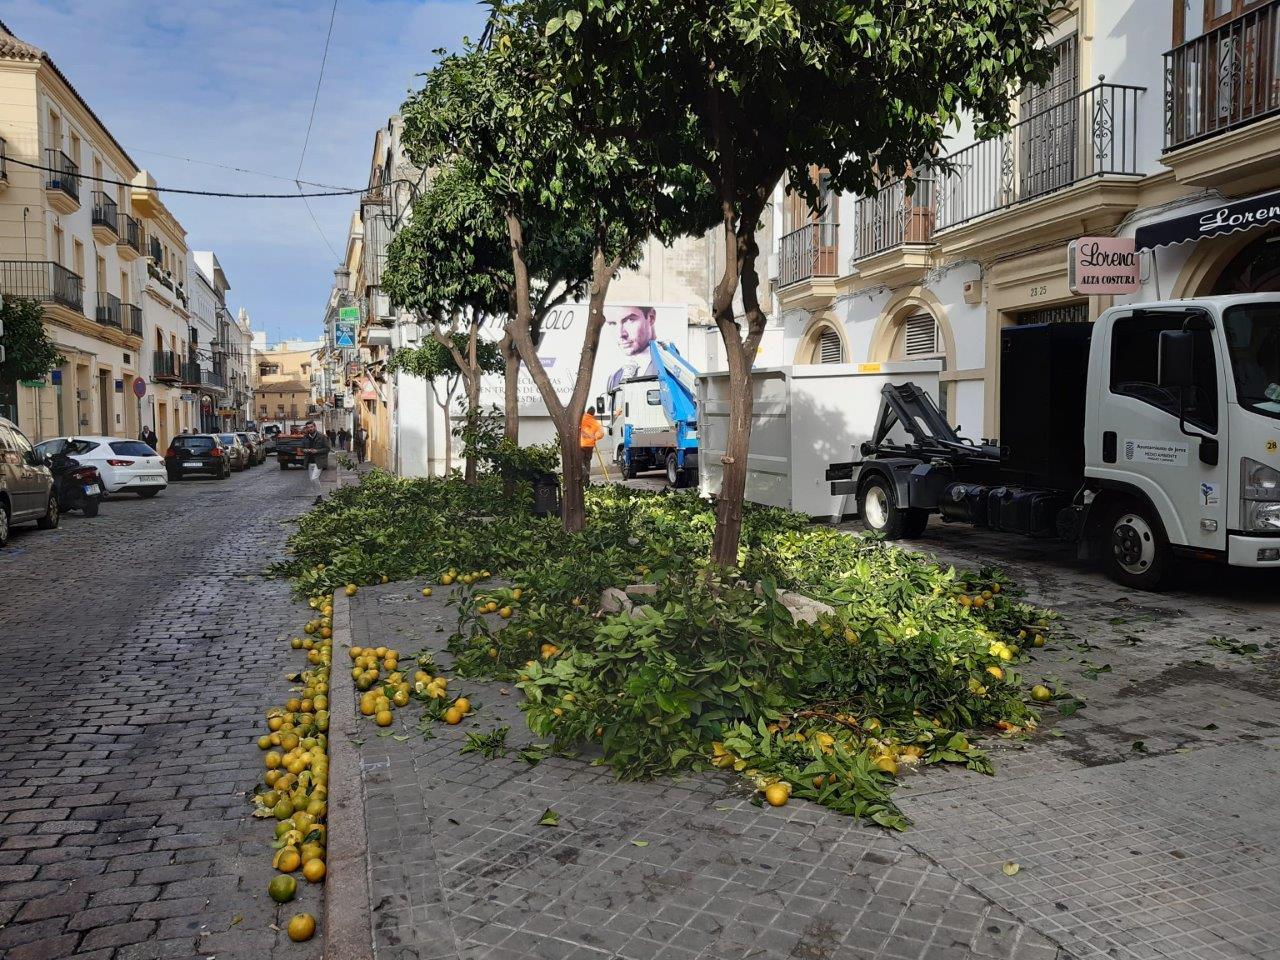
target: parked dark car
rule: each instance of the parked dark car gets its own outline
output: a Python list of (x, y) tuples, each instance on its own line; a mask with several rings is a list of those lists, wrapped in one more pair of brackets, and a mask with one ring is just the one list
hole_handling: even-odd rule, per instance
[(302, 449), (305, 438), (301, 432), (286, 434), (280, 434), (276, 439), (276, 453), (280, 468), (284, 470), (291, 466), (307, 467), (311, 462), (316, 462), (323, 471), (328, 468), (329, 449), (318, 452)]
[(175, 436), (165, 454), (166, 471), (170, 480), (178, 480), (193, 474), (227, 478), (231, 475), (231, 460), (225, 447), (217, 435), (207, 434), (194, 434)]
[(0, 418), (0, 547), (7, 545), (11, 526), (21, 523), (35, 521), (41, 529), (57, 528), (60, 518), (60, 507), (50, 470), (35, 453), (31, 443), (16, 425), (4, 418)]
[(76, 459), (77, 452), (89, 453), (97, 446), (92, 442), (69, 438), (61, 447), (60, 451), (45, 456), (45, 462), (52, 474), (60, 508), (64, 512), (71, 510), (81, 510), (86, 518), (96, 517), (105, 492), (105, 484), (96, 466)]
[(217, 436), (230, 459), (231, 469), (236, 472), (247, 470), (254, 464), (249, 448), (244, 445), (236, 433), (219, 433)]
[(260, 464), (265, 463), (267, 456), (264, 442), (259, 435), (253, 432), (237, 432), (237, 436), (250, 452), (252, 464)]

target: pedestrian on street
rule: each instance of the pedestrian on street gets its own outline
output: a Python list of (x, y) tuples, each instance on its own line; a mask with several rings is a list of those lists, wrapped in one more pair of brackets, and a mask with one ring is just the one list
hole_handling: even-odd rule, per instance
[(584, 413), (580, 425), (580, 440), (583, 474), (582, 481), (584, 485), (589, 485), (596, 443), (605, 437), (604, 429), (591, 410), (587, 409)]
[(150, 446), (153, 450), (158, 448), (158, 438), (153, 429), (148, 426), (144, 426), (139, 435), (140, 440)]
[(336, 446), (336, 432), (332, 429), (326, 430), (326, 435), (329, 441), (330, 446)]
[(355, 451), (357, 455), (357, 463), (363, 463), (365, 459), (368, 432), (362, 425), (356, 428), (354, 436), (355, 442)]
[(349, 431), (344, 427), (338, 431), (338, 441), (339, 449), (344, 450), (349, 449), (350, 435)]

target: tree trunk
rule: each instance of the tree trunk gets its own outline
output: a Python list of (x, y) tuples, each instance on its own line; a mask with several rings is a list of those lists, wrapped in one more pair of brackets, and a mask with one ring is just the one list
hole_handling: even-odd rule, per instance
[(725, 451), (722, 460), (722, 479), (715, 510), (716, 522), (711, 555), (712, 562), (723, 567), (737, 567), (748, 461), (753, 403), (749, 364), (740, 343), (726, 347), (729, 358), (729, 420)]
[(604, 323), (603, 306), (611, 280), (621, 261), (621, 256), (610, 259), (606, 256), (604, 230), (601, 226), (593, 257), (593, 272), (588, 319), (573, 392), (567, 405), (559, 399), (532, 342), (533, 311), (528, 268), (524, 256), (522, 224), (517, 213), (509, 212), (507, 219), (512, 252), (517, 317), (507, 327), (525, 366), (529, 371), (547, 408), (560, 440), (564, 494), (563, 524), (566, 532), (580, 532), (585, 524), (581, 475), (580, 423), (584, 412), (600, 336)]
[[(504, 361), (504, 437), (518, 446), (519, 440), (519, 353), (510, 334), (503, 336), (500, 346)], [(504, 496), (509, 499), (515, 495), (516, 479), (511, 476), (505, 476), (503, 482)]]
[[(481, 381), (479, 370), (473, 366), (471, 376), (465, 378), (466, 408), (466, 423), (468, 428), (474, 428), (478, 412)], [(467, 447), (464, 478), (466, 484), (473, 486), (478, 482), (476, 457), (473, 443)]]

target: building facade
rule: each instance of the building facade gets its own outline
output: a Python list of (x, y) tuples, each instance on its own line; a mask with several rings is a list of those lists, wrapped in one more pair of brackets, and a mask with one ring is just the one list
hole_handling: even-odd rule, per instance
[[(1090, 322), (1114, 303), (1280, 288), (1278, 245), (1280, 169), (1280, 86), (1273, 82), (1280, 32), (1280, 0), (1076, 0), (1060, 13), (1049, 41), (1059, 55), (1051, 81), (1017, 96), (1011, 131), (980, 143), (964, 128), (947, 145), (950, 173), (922, 170), (909, 190), (902, 180), (886, 183), (874, 197), (829, 196), (819, 215), (780, 194), (775, 198), (772, 268), (776, 308), (772, 327), (782, 335), (772, 362), (874, 362), (908, 358), (935, 358), (943, 362), (942, 402), (950, 418), (974, 438), (999, 436), (1000, 330), (1009, 325), (1048, 322)], [(1074, 293), (1068, 282), (1068, 244), (1079, 237), (1135, 237), (1142, 265), (1139, 291), (1119, 297)], [(1237, 221), (1248, 228), (1228, 234)]]
[(313, 393), (313, 374), (317, 366), (317, 354), (323, 345), (320, 341), (289, 340), (268, 347), (263, 344), (254, 350), (255, 378), (253, 388), (253, 399), (256, 409), (255, 419), (260, 427), (268, 423), (276, 423), (286, 428), (302, 423), (309, 419), (319, 419), (320, 410)]
[[(42, 381), (0, 383), (0, 413), (13, 418), (34, 439), (79, 433), (137, 436), (144, 426), (154, 429), (162, 449), (177, 432), (233, 422), (234, 416), (218, 417), (227, 398), (227, 347), (248, 335), (230, 334), (234, 322), (226, 313), (226, 278), (212, 253), (200, 255), (207, 269), (202, 275), (188, 249), (185, 229), (165, 206), (151, 177), (140, 169), (45, 52), (20, 40), (0, 23), (0, 295), (39, 301), (48, 335), (57, 345), (63, 361)], [(240, 424), (244, 418), (250, 385), (247, 367), (243, 372)]]

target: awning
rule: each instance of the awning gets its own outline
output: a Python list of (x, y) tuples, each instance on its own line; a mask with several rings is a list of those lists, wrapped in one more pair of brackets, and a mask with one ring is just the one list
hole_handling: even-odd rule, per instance
[(1173, 218), (1140, 227), (1135, 232), (1135, 245), (1138, 250), (1176, 244), (1205, 237), (1227, 234), (1280, 223), (1280, 190), (1223, 204), (1196, 213)]

